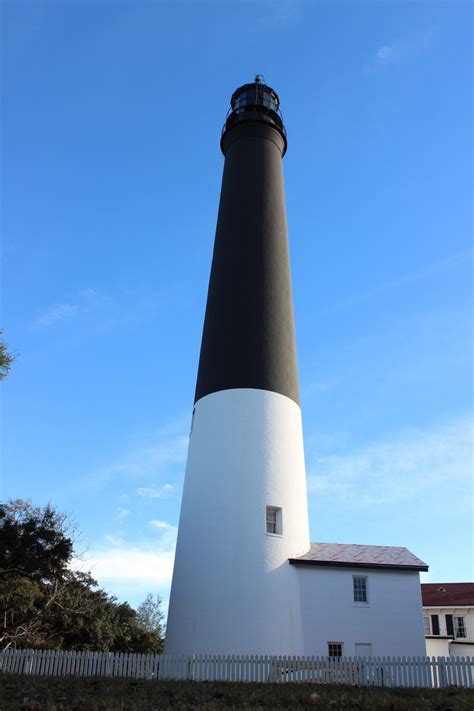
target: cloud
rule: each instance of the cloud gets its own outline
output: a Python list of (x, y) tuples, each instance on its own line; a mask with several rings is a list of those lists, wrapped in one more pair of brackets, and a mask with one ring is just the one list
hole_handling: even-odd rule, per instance
[(178, 528), (164, 521), (160, 520), (150, 520), (149, 523), (152, 527), (158, 530), (161, 534), (161, 544), (165, 549), (175, 551)]
[(149, 499), (162, 498), (170, 495), (175, 488), (170, 484), (165, 484), (160, 487), (155, 486), (147, 487), (140, 487), (136, 489), (136, 492), (139, 496), (144, 497)]
[(253, 27), (253, 31), (261, 30), (263, 27), (277, 29), (285, 29), (298, 23), (301, 19), (303, 15), (304, 3), (299, 0), (266, 0), (258, 7), (262, 13), (259, 21)]
[(116, 517), (120, 520), (122, 520), (128, 516), (130, 512), (129, 509), (128, 509), (121, 507), (117, 507), (116, 510)]
[(363, 72), (369, 74), (376, 72), (382, 68), (387, 66), (405, 62), (413, 61), (427, 51), (433, 46), (437, 31), (435, 27), (426, 27), (413, 32), (404, 37), (395, 39), (389, 42), (379, 45), (367, 62), (363, 66)]
[(171, 582), (174, 559), (174, 550), (162, 551), (155, 551), (134, 545), (128, 545), (122, 543), (122, 545), (114, 544), (113, 548), (91, 551), (86, 560), (80, 562), (80, 566), (75, 563), (75, 567), (84, 570), (90, 570), (91, 574), (97, 579), (100, 585), (113, 588), (116, 582), (122, 583), (130, 581), (145, 586), (150, 585), (167, 586)]
[(303, 397), (308, 397), (316, 393), (325, 393), (332, 390), (338, 386), (341, 382), (341, 378), (335, 378), (325, 381), (316, 381), (307, 385), (302, 388), (302, 393)]
[(106, 545), (91, 549), (80, 559), (73, 559), (71, 566), (74, 570), (89, 571), (102, 587), (116, 595), (122, 600), (128, 600), (133, 606), (139, 604), (150, 591), (157, 593), (163, 598), (163, 609), (166, 613), (173, 569), (177, 531), (177, 527), (165, 521), (153, 520), (149, 522), (155, 532), (145, 539), (131, 543), (114, 535), (105, 536)]
[(415, 284), (425, 279), (433, 277), (467, 264), (472, 261), (474, 253), (474, 249), (467, 249), (450, 255), (440, 260), (428, 263), (412, 271), (396, 276), (392, 279), (378, 285), (376, 285), (363, 292), (349, 297), (339, 302), (337, 302), (318, 312), (318, 315), (326, 315), (338, 311), (352, 308), (356, 305), (379, 297), (385, 293), (388, 293), (411, 284)]
[(33, 328), (40, 329), (44, 329), (52, 327), (59, 324), (60, 322), (69, 321), (73, 319), (77, 315), (78, 307), (76, 304), (62, 303), (48, 309), (32, 323)]
[[(104, 488), (112, 479), (115, 485), (131, 479), (151, 480), (157, 482), (160, 476), (168, 478), (172, 469), (176, 469), (176, 476), (183, 475), (189, 441), (188, 435), (184, 433), (189, 431), (189, 415), (185, 415), (174, 420), (151, 436), (148, 442), (130, 447), (119, 455), (116, 460), (92, 471), (78, 484), (79, 488)], [(162, 485), (154, 483), (150, 486), (137, 487), (136, 492), (140, 496), (147, 498), (156, 498), (168, 496), (173, 492), (173, 486), (168, 483)]]
[(455, 507), (458, 514), (469, 510), (472, 485), (473, 421), (469, 416), (455, 422), (426, 429), (412, 429), (386, 440), (372, 443), (341, 454), (319, 455), (314, 459), (308, 479), (308, 489), (313, 495), (313, 501), (322, 506), (350, 507), (353, 501), (357, 501), (358, 506), (370, 508), (383, 506), (406, 505), (416, 502), (417, 510), (433, 517), (436, 513), (445, 514), (448, 508)]
[(393, 59), (396, 54), (393, 46), (388, 45), (384, 45), (377, 50), (376, 55), (377, 58), (384, 61), (386, 60)]
[(110, 331), (118, 327), (122, 327), (141, 323), (145, 320), (153, 318), (162, 311), (165, 306), (174, 305), (181, 297), (176, 285), (162, 286), (158, 289), (140, 285), (138, 286), (121, 286), (110, 293), (105, 293), (99, 289), (91, 288), (80, 289), (68, 297), (67, 301), (49, 307), (31, 323), (32, 328), (39, 329), (45, 329), (65, 325), (74, 322), (76, 328), (81, 327), (89, 331), (101, 333)]
[(106, 304), (110, 304), (111, 300), (106, 296), (101, 294), (95, 289), (88, 288), (78, 291), (74, 296), (73, 301), (58, 304), (49, 308), (32, 322), (32, 327), (36, 329), (46, 329), (79, 320), (85, 318)]

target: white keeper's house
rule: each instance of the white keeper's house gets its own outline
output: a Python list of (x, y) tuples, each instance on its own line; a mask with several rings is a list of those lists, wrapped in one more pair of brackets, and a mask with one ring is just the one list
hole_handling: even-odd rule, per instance
[(422, 593), (425, 637), (426, 641), (426, 654), (430, 656), (459, 657), (474, 657), (474, 583), (430, 583), (421, 585)]
[(289, 563), (296, 568), (300, 597), (302, 620), (302, 647), (304, 655), (355, 656), (422, 656), (426, 653), (423, 639), (419, 572), (428, 570), (427, 565), (405, 548), (370, 545), (311, 543), (310, 550), (305, 555), (290, 559)]

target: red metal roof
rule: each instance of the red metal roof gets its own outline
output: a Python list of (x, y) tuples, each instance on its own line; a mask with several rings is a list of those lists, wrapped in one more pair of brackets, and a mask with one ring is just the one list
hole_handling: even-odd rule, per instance
[(349, 544), (341, 544), (313, 542), (308, 552), (302, 556), (290, 559), (290, 563), (297, 564), (354, 567), (386, 568), (418, 570), (428, 571), (428, 565), (422, 561), (404, 547), (381, 546)]
[(439, 607), (448, 606), (474, 606), (474, 583), (423, 583), (421, 585), (423, 606)]

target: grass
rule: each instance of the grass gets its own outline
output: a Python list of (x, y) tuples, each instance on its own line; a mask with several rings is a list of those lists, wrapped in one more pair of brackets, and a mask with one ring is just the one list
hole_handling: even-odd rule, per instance
[(125, 679), (85, 678), (64, 677), (56, 678), (5, 674), (0, 676), (0, 711), (19, 709), (58, 711), (127, 711), (203, 709), (211, 711), (222, 709), (235, 709), (239, 711), (265, 709), (276, 711), (283, 709), (312, 709), (316, 711), (344, 709), (401, 711), (474, 711), (474, 690), (451, 688), (438, 690), (426, 689), (395, 689), (325, 686), (305, 683), (267, 684), (224, 682), (156, 681)]

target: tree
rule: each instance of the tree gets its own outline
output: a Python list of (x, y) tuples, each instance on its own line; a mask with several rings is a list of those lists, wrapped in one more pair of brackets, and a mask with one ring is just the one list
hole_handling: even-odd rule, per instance
[(43, 509), (21, 500), (14, 500), (0, 506), (0, 533), (2, 545), (0, 549), (0, 574), (21, 573), (36, 581), (60, 577), (65, 574), (73, 554), (73, 542), (67, 529), (66, 517), (57, 513), (48, 503)]
[[(7, 343), (0, 339), (0, 380), (3, 380), (7, 375), (16, 357), (16, 356), (8, 352), (8, 348)], [(0, 338), (2, 335), (4, 330), (0, 330)]]
[(42, 508), (21, 500), (0, 504), (0, 648), (37, 648), (135, 652), (160, 652), (162, 640), (156, 629), (148, 628), (139, 621), (138, 614), (126, 603), (119, 604), (116, 599), (98, 587), (97, 583), (89, 574), (71, 570), (70, 566), (74, 553), (74, 528), (65, 515), (59, 513), (49, 504)]
[(148, 593), (145, 599), (137, 609), (137, 622), (140, 627), (151, 635), (156, 641), (157, 651), (161, 652), (163, 648), (163, 641), (164, 631), (162, 622), (164, 615), (161, 609), (161, 598), (157, 595), (154, 597), (152, 593)]

